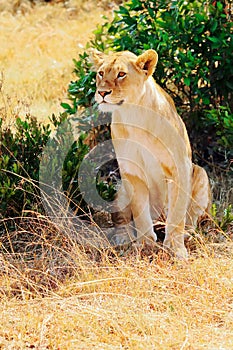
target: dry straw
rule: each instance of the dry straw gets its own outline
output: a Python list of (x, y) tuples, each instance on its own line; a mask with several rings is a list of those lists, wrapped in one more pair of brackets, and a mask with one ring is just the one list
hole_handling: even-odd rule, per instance
[(72, 59), (76, 58), (92, 35), (92, 31), (96, 28), (97, 23), (103, 21), (102, 16), (104, 13), (103, 8), (94, 6), (94, 2), (86, 1), (83, 2), (79, 1), (55, 2), (51, 5), (45, 5), (39, 2), (33, 7), (29, 1), (17, 1), (9, 2), (5, 0), (0, 0), (0, 41), (1, 45), (0, 56), (0, 71), (3, 72), (5, 81), (5, 94), (11, 98), (13, 113), (16, 116), (22, 116), (29, 112), (40, 120), (48, 120), (48, 116), (61, 110), (60, 104), (66, 97), (66, 92), (69, 82), (75, 77), (71, 74), (74, 68)]

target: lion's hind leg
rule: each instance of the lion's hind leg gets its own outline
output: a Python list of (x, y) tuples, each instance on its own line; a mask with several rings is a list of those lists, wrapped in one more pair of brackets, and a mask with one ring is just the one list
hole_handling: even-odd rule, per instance
[(195, 230), (199, 220), (204, 216), (209, 213), (211, 204), (211, 195), (209, 181), (208, 176), (205, 170), (201, 167), (197, 165), (193, 164), (192, 185), (192, 194), (191, 199), (187, 213), (186, 218), (186, 230), (191, 232)]

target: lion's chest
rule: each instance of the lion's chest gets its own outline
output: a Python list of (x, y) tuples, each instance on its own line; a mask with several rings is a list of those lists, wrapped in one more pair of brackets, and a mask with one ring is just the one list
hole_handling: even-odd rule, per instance
[(191, 169), (191, 159), (190, 159), (187, 146), (184, 140), (170, 122), (158, 115), (152, 110), (140, 106), (128, 105), (120, 110), (113, 113), (112, 119), (111, 130), (113, 143), (120, 168), (121, 174), (132, 174), (147, 182), (149, 187), (152, 187), (165, 179), (172, 179), (176, 181), (179, 174), (182, 173), (188, 177)]
[(154, 111), (145, 109), (139, 106), (129, 105), (120, 111), (115, 111), (112, 117), (111, 131), (112, 138), (117, 158), (120, 166), (121, 172), (126, 172), (136, 174), (141, 178), (143, 176), (155, 178), (157, 173), (163, 168), (163, 173), (165, 177), (171, 177), (173, 172), (174, 165), (174, 158), (177, 158), (177, 162), (184, 159), (186, 151), (182, 140), (179, 146), (177, 132), (170, 127), (168, 122), (160, 117), (155, 115)]

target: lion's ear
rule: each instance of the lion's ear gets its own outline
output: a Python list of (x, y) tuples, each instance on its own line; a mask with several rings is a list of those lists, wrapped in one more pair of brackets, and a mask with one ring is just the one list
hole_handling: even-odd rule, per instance
[(97, 71), (104, 61), (104, 53), (103, 53), (99, 51), (94, 49), (90, 49), (89, 51), (88, 49), (89, 56), (89, 60), (92, 64), (93, 68), (92, 66), (93, 71)]
[(136, 63), (137, 67), (145, 72), (147, 76), (148, 76), (152, 75), (154, 71), (158, 60), (158, 56), (157, 52), (152, 49), (149, 49), (139, 56), (138, 57), (136, 61)]

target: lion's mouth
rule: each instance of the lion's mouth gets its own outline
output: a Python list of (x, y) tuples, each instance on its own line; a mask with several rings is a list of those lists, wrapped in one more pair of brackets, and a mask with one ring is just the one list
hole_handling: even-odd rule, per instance
[(123, 99), (116, 104), (118, 105), (122, 105), (124, 103), (124, 99)]
[(119, 106), (123, 104), (124, 103), (124, 99), (121, 100), (117, 103), (108, 102), (104, 100), (102, 100), (99, 104), (101, 105), (102, 104), (117, 105)]

